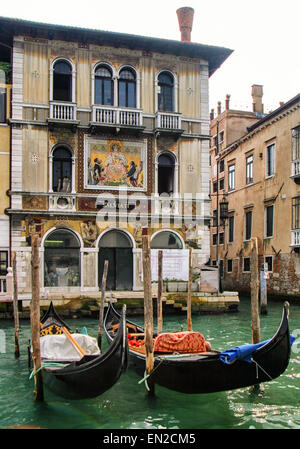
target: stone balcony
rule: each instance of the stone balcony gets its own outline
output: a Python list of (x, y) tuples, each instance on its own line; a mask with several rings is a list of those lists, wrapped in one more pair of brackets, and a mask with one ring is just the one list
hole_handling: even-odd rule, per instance
[(130, 127), (134, 127), (139, 128), (143, 126), (142, 115), (142, 110), (138, 109), (130, 108), (122, 108), (118, 107), (97, 105), (92, 105), (92, 119), (91, 124), (94, 125), (120, 126)]
[(296, 179), (300, 179), (300, 159), (294, 159), (296, 160), (292, 160), (291, 167), (291, 178)]
[(294, 229), (292, 230), (291, 231), (291, 247), (300, 247), (300, 229)]
[(51, 120), (66, 121), (70, 121), (75, 122), (77, 118), (77, 108), (76, 103), (51, 101), (50, 104), (50, 114), (49, 119)]

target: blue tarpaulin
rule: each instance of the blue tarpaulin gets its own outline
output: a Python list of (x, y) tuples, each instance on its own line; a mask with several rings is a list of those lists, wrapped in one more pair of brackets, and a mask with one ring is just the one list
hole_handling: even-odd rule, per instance
[[(219, 357), (222, 362), (227, 364), (231, 364), (232, 363), (236, 360), (243, 360), (249, 363), (253, 362), (252, 361), (252, 353), (256, 350), (270, 341), (271, 340), (265, 340), (265, 341), (254, 344), (241, 345), (241, 346), (234, 347), (225, 351), (221, 353)], [(295, 337), (291, 334), (290, 335), (290, 336), (291, 346), (295, 340)]]

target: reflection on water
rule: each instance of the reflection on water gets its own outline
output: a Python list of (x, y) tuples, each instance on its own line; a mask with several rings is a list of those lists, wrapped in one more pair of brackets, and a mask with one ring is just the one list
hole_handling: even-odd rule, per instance
[[(46, 390), (44, 403), (38, 404), (33, 401), (33, 381), (29, 379), (29, 371), (27, 365), (27, 343), (30, 336), (29, 321), (21, 321), (21, 356), (19, 360), (14, 359), (13, 321), (0, 321), (0, 329), (5, 331), (7, 352), (0, 355), (0, 428), (33, 427), (71, 429), (77, 428), (94, 429), (237, 429), (241, 428), (290, 429), (300, 427), (300, 354), (292, 350), (290, 365), (284, 374), (271, 382), (264, 383), (262, 391), (257, 393), (248, 388), (204, 395), (186, 395), (170, 391), (159, 386), (155, 386), (156, 398), (148, 400), (144, 384), (139, 384), (139, 376), (128, 370), (114, 387), (98, 398), (79, 401), (70, 401), (59, 398)], [(251, 342), (250, 302), (246, 299), (241, 301), (240, 312), (233, 314), (211, 315), (193, 315), (193, 329), (201, 331), (211, 343), (215, 350), (224, 350), (228, 347)], [(281, 319), (282, 309), (281, 304), (269, 302), (267, 315), (261, 317), (261, 340), (269, 338), (276, 332)], [(178, 330), (181, 324), (186, 327), (185, 315), (165, 317), (164, 330)], [(97, 320), (88, 319), (69, 322), (75, 329), (85, 325), (91, 335), (96, 336), (98, 327)], [(290, 309), (290, 332), (300, 328), (300, 306), (292, 305)], [(142, 316), (133, 321), (143, 324)]]

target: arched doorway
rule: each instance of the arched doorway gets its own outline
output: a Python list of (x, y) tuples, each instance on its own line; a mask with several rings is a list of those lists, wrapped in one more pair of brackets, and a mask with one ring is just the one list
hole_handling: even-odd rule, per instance
[(107, 232), (100, 238), (99, 247), (99, 259), (98, 263), (99, 277), (98, 275), (99, 283), (99, 287), (101, 287), (104, 265), (106, 259), (109, 261), (108, 272), (106, 284), (106, 290), (125, 290), (129, 291), (132, 290), (133, 284), (133, 263), (132, 242), (125, 232), (118, 230), (112, 230)]
[(164, 194), (173, 195), (175, 191), (175, 161), (174, 156), (170, 153), (165, 152), (160, 154), (158, 158), (157, 188), (159, 195)]
[(44, 243), (45, 250), (44, 257), (44, 287), (76, 287), (80, 286), (80, 244), (76, 235), (71, 231), (67, 229), (57, 229), (50, 233), (47, 237)]

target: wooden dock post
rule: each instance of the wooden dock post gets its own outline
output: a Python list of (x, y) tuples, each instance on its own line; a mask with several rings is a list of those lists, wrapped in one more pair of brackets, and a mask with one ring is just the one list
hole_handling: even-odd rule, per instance
[(40, 273), (39, 244), (39, 239), (38, 235), (32, 235), (32, 258), (31, 262), (32, 274), (32, 295), (30, 311), (30, 315), (32, 339), (33, 358), (34, 380), (35, 387), (34, 392), (34, 397), (36, 401), (44, 401), (43, 384), (41, 366), (40, 339), (40, 281), (39, 277)]
[(12, 258), (13, 280), (13, 301), (14, 321), (14, 325), (15, 347), (15, 357), (18, 358), (20, 357), (19, 338), (19, 321), (18, 300), (18, 294), (17, 275), (16, 258), (16, 254), (14, 251), (12, 254)]
[(158, 283), (157, 304), (157, 334), (160, 334), (162, 331), (163, 320), (162, 307), (162, 302), (163, 282), (163, 278), (162, 271), (163, 265), (162, 267), (163, 261), (163, 254), (162, 250), (158, 250)]
[(103, 329), (104, 309), (105, 296), (106, 286), (106, 282), (108, 270), (108, 266), (109, 262), (108, 260), (105, 260), (103, 274), (102, 278), (101, 293), (100, 307), (99, 316), (98, 340), (98, 344), (100, 351), (101, 349), (102, 343)]
[(188, 287), (187, 306), (187, 329), (188, 331), (192, 331), (192, 325), (191, 308), (192, 288), (192, 248), (189, 248), (189, 270)]
[(259, 304), (259, 281), (258, 258), (258, 251), (257, 238), (252, 238), (251, 257), (251, 313), (252, 343), (255, 344), (260, 342), (260, 327)]
[[(154, 367), (153, 337), (153, 304), (152, 297), (151, 274), (151, 259), (150, 252), (149, 235), (142, 235), (143, 257), (143, 273), (144, 295), (144, 317), (145, 339), (146, 363), (146, 374), (149, 375), (152, 371)], [(154, 383), (152, 380), (151, 375), (147, 381), (149, 389), (148, 392), (148, 396), (154, 396)]]
[(266, 264), (262, 264), (260, 271), (260, 311), (262, 315), (268, 314), (267, 313), (267, 279), (268, 273), (265, 266)]

